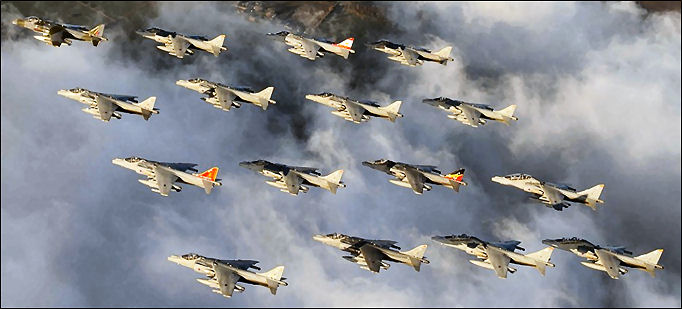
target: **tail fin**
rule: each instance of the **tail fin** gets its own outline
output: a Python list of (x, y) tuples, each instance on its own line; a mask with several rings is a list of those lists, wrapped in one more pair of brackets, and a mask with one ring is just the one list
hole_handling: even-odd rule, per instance
[(227, 50), (227, 48), (223, 46), (223, 43), (226, 36), (225, 34), (222, 34), (211, 40), (207, 43), (211, 46), (212, 50), (211, 52), (217, 57), (219, 55), (220, 51)]
[(636, 259), (641, 260), (647, 263), (655, 265), (657, 264), (663, 252), (663, 249), (657, 249), (648, 253), (635, 257)]
[(450, 59), (450, 55), (452, 48), (451, 46), (448, 46), (433, 54), (445, 59), (440, 61), (440, 64), (447, 65), (447, 62), (455, 59), (451, 58)]
[(502, 117), (502, 122), (503, 122), (508, 125), (509, 123), (509, 119), (516, 120), (518, 120), (518, 118), (512, 115), (517, 107), (518, 106), (514, 104), (507, 107), (501, 110), (497, 111)]
[(404, 116), (398, 112), (401, 106), (402, 102), (403, 101), (396, 101), (392, 103), (391, 104), (381, 108), (382, 109), (387, 112), (389, 120), (392, 122), (394, 122), (396, 118)]
[(344, 170), (338, 170), (334, 172), (322, 177), (324, 179), (328, 182), (329, 190), (331, 192), (335, 194), (338, 187), (339, 186), (345, 187), (345, 185), (341, 182), (341, 178), (343, 174)]
[(447, 179), (449, 179), (453, 189), (457, 192), (459, 192), (459, 189), (460, 185), (467, 185), (465, 184), (467, 183), (463, 182), (463, 178), (465, 170), (466, 169), (462, 168), (444, 176)]
[(429, 263), (429, 261), (424, 259), (424, 255), (427, 248), (427, 245), (420, 245), (411, 250), (402, 253), (408, 256), (410, 260), (410, 264), (415, 270), (419, 272), (421, 263)]
[(354, 42), (354, 38), (350, 37), (352, 38), (347, 38), (347, 39), (337, 44), (336, 45), (343, 48), (350, 50), (351, 50), (352, 46)]
[(604, 187), (604, 184), (600, 184), (593, 187), (577, 193), (580, 195), (587, 195), (586, 202), (585, 200), (586, 205), (590, 207), (594, 210), (596, 210), (596, 203), (603, 203), (603, 201), (599, 199)]
[(279, 285), (280, 284), (284, 269), (284, 266), (277, 266), (271, 270), (260, 274), (264, 276), (265, 276), (267, 284), (270, 290), (273, 295), (276, 295), (276, 292)]
[(151, 115), (151, 113), (158, 113), (158, 111), (154, 110), (154, 106), (156, 98), (156, 97), (152, 96), (142, 102), (141, 102), (136, 105), (139, 106), (142, 110), (142, 115), (145, 120), (148, 120)]
[(269, 103), (274, 103), (276, 102), (270, 99), (272, 94), (274, 90), (274, 87), (268, 87), (263, 90), (255, 94), (259, 99), (262, 109), (265, 110), (267, 109)]
[(552, 253), (555, 248), (550, 246), (541, 250), (531, 253), (526, 256), (537, 260), (536, 269), (543, 275), (545, 275), (545, 269), (547, 265), (553, 267), (554, 265), (549, 262)]
[(92, 37), (96, 37), (101, 39), (105, 39), (103, 36), (103, 32), (105, 25), (103, 24), (101, 24), (88, 31), (88, 34)]
[(215, 182), (219, 168), (217, 167), (213, 167), (205, 171), (198, 175), (200, 177), (208, 179)]

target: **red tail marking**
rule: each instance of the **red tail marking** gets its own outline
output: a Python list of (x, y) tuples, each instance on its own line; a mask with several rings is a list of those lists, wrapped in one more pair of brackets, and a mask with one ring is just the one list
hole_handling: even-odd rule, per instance
[(219, 169), (218, 167), (214, 167), (198, 175), (200, 177), (208, 179), (212, 181), (215, 181)]

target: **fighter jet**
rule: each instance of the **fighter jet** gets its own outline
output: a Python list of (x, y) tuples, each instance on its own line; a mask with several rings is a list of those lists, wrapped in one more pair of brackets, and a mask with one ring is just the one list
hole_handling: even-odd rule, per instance
[(259, 261), (249, 260), (222, 260), (206, 257), (193, 253), (191, 253), (180, 256), (172, 255), (167, 260), (192, 269), (196, 272), (206, 275), (208, 277), (195, 279), (200, 283), (211, 287), (212, 291), (225, 297), (230, 298), (235, 290), (242, 292), (246, 289), (236, 283), (243, 282), (243, 283), (268, 287), (273, 295), (276, 295), (277, 289), (280, 285), (287, 286), (288, 284), (282, 276), (284, 270), (284, 266), (278, 266), (269, 271), (262, 273), (258, 273), (248, 270), (251, 268), (261, 270), (256, 265)]
[(379, 106), (376, 102), (368, 101), (359, 101), (326, 92), (319, 94), (312, 94), (306, 95), (306, 99), (308, 99), (333, 108), (336, 110), (331, 113), (344, 119), (355, 123), (359, 123), (369, 120), (371, 116), (383, 118), (387, 119), (393, 122), (399, 117), (404, 117), (398, 112), (403, 101), (396, 101), (387, 106), (383, 107)]
[(478, 125), (485, 125), (487, 120), (495, 120), (509, 125), (509, 120), (519, 120), (513, 114), (517, 106), (515, 105), (511, 105), (501, 110), (496, 111), (490, 106), (483, 104), (468, 103), (443, 97), (431, 99), (424, 99), (423, 102), (451, 113), (447, 117), (451, 119), (454, 119), (472, 127), (478, 127)]
[(288, 49), (288, 51), (313, 61), (324, 56), (327, 53), (333, 53), (347, 59), (350, 53), (355, 53), (355, 51), (351, 49), (354, 39), (355, 38), (349, 38), (339, 43), (335, 43), (328, 40), (319, 38), (317, 39), (307, 38), (300, 35), (293, 34), (287, 31), (281, 31), (276, 33), (268, 33), (267, 35), (277, 40), (282, 41), (293, 48)]
[(36, 39), (47, 44), (55, 47), (59, 47), (63, 44), (72, 45), (72, 40), (87, 41), (92, 42), (93, 46), (97, 46), (99, 42), (109, 40), (103, 36), (103, 32), (105, 25), (101, 24), (91, 29), (86, 28), (85, 26), (65, 24), (58, 23), (53, 21), (32, 16), (25, 19), (16, 19), (11, 22), (21, 27), (27, 28), (42, 35), (33, 36)]
[(501, 242), (487, 242), (465, 234), (460, 235), (442, 236), (436, 236), (432, 237), (433, 240), (447, 246), (455, 248), (464, 251), (468, 254), (476, 256), (479, 260), (470, 260), (471, 264), (495, 271), (496, 275), (500, 278), (507, 278), (507, 272), (515, 273), (516, 269), (508, 266), (509, 263), (535, 267), (544, 277), (546, 266), (555, 267), (555, 265), (549, 262), (554, 248), (552, 247), (547, 247), (536, 252), (525, 255), (514, 252), (517, 249), (524, 251), (526, 250), (518, 245), (522, 242), (516, 240)]
[(150, 97), (142, 102), (138, 102), (136, 96), (121, 95), (100, 93), (81, 88), (75, 88), (67, 90), (59, 90), (57, 93), (62, 96), (90, 106), (82, 109), (82, 111), (91, 115), (95, 118), (107, 122), (113, 117), (121, 120), (121, 113), (125, 113), (141, 115), (147, 121), (152, 114), (158, 114), (159, 110), (154, 107), (156, 97)]
[(215, 39), (210, 40), (203, 36), (191, 35), (186, 35), (168, 31), (158, 28), (150, 28), (145, 30), (138, 30), (136, 33), (146, 38), (151, 39), (165, 45), (155, 46), (159, 49), (165, 51), (178, 58), (182, 58), (186, 55), (193, 55), (195, 50), (203, 50), (212, 54), (217, 57), (221, 51), (227, 51), (227, 48), (222, 45), (226, 36), (225, 34), (218, 35)]
[(448, 61), (454, 61), (454, 59), (449, 56), (453, 47), (448, 46), (436, 52), (433, 52), (427, 49), (403, 45), (390, 42), (386, 40), (382, 40), (369, 44), (369, 47), (382, 52), (389, 54), (388, 59), (401, 63), (401, 64), (413, 67), (418, 65), (422, 65), (425, 61), (430, 61), (439, 63), (446, 66)]
[(268, 87), (258, 93), (247, 87), (232, 87), (218, 83), (208, 81), (203, 79), (196, 78), (188, 80), (178, 80), (175, 84), (193, 90), (200, 93), (208, 95), (208, 97), (201, 97), (202, 100), (224, 111), (229, 111), (231, 107), (240, 108), (242, 103), (250, 103), (260, 107), (265, 111), (269, 104), (275, 104), (276, 102), (270, 98), (275, 87)]
[(512, 186), (532, 194), (531, 199), (547, 205), (559, 211), (569, 207), (571, 202), (581, 203), (591, 208), (596, 211), (597, 203), (604, 203), (599, 199), (605, 184), (599, 184), (593, 187), (579, 192), (575, 189), (565, 184), (555, 184), (538, 180), (531, 176), (526, 174), (517, 174), (519, 173), (505, 176), (496, 176), (492, 178), (492, 181), (508, 186)]
[(273, 163), (263, 160), (239, 163), (240, 166), (274, 179), (273, 181), (266, 181), (266, 183), (292, 195), (297, 195), (299, 191), (307, 193), (309, 186), (318, 187), (325, 189), (335, 194), (338, 187), (347, 187), (341, 180), (343, 170), (338, 170), (326, 176), (321, 176), (317, 168), (290, 166), (282, 164)]
[(385, 159), (380, 159), (372, 162), (363, 161), (362, 164), (369, 167), (386, 173), (396, 177), (395, 179), (389, 179), (389, 182), (402, 187), (411, 188), (415, 194), (422, 194), (424, 189), (428, 191), (433, 188), (428, 184), (441, 185), (459, 192), (460, 185), (467, 185), (463, 180), (465, 169), (460, 169), (443, 176), (436, 166), (422, 165), (415, 165), (393, 161)]
[(411, 266), (418, 272), (422, 263), (429, 264), (429, 261), (423, 256), (428, 245), (421, 245), (411, 250), (403, 252), (399, 251), (400, 247), (396, 246), (397, 241), (385, 240), (372, 240), (335, 233), (324, 235), (314, 235), (313, 239), (351, 254), (342, 258), (359, 265), (363, 269), (368, 270), (374, 273), (379, 273), (380, 269), (387, 270), (391, 265), (382, 260), (401, 263)]
[[(124, 159), (116, 158), (112, 160), (113, 164), (129, 169), (133, 170), (139, 174), (147, 176), (146, 180), (142, 179), (138, 179), (139, 182), (151, 188), (151, 191), (158, 193), (163, 196), (168, 196), (170, 191), (180, 192), (182, 188), (174, 182), (189, 184), (203, 188), (208, 195), (214, 186), (222, 186), (220, 179), (216, 179), (218, 171), (218, 167), (214, 167), (201, 173), (196, 173), (199, 171), (193, 168), (198, 164), (188, 163), (170, 163), (153, 161), (138, 157), (129, 157)], [(187, 173), (191, 170), (195, 173)]]
[(664, 249), (657, 249), (645, 254), (633, 258), (632, 253), (621, 246), (613, 247), (603, 247), (593, 244), (586, 240), (573, 237), (574, 238), (548, 239), (543, 240), (542, 243), (563, 250), (571, 252), (580, 257), (586, 258), (588, 260), (580, 263), (589, 268), (606, 272), (611, 278), (617, 279), (629, 271), (624, 267), (633, 268), (648, 272), (653, 277), (655, 277), (655, 269), (663, 269), (663, 265), (657, 265)]

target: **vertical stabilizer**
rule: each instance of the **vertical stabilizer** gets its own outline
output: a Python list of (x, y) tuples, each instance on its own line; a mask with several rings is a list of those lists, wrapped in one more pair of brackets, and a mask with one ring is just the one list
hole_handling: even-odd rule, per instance
[(259, 98), (259, 101), (263, 110), (267, 109), (269, 103), (274, 103), (276, 102), (270, 99), (274, 90), (274, 87), (268, 87), (263, 90), (259, 92), (254, 94), (256, 96)]
[(594, 210), (596, 210), (596, 204), (599, 203), (603, 203), (603, 201), (599, 199), (600, 196), (604, 188), (604, 184), (600, 184), (593, 187), (577, 193), (580, 195), (587, 195), (586, 199), (585, 204), (590, 207)]
[(554, 266), (553, 264), (549, 263), (554, 247), (549, 246), (541, 250), (531, 253), (525, 256), (535, 259), (537, 261), (536, 265), (536, 269), (543, 275), (545, 275), (545, 270), (546, 266)]
[(399, 113), (399, 110), (401, 106), (402, 102), (403, 101), (394, 101), (394, 102), (384, 107), (381, 107), (387, 114), (388, 117), (391, 122), (393, 122), (399, 117), (403, 117), (403, 115)]
[(429, 263), (428, 261), (424, 259), (424, 255), (427, 248), (427, 245), (420, 245), (411, 250), (402, 253), (408, 256), (410, 261), (409, 265), (413, 266), (413, 267), (418, 273), (420, 270), (421, 263)]

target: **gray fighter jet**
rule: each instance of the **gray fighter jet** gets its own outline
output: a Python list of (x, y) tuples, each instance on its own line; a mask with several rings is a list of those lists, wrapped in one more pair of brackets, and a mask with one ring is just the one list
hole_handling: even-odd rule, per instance
[(396, 246), (397, 241), (385, 240), (372, 240), (349, 236), (342, 234), (335, 233), (324, 235), (314, 235), (313, 239), (351, 254), (348, 256), (342, 256), (346, 260), (359, 265), (363, 269), (368, 270), (374, 273), (379, 273), (380, 269), (387, 270), (391, 265), (382, 260), (401, 263), (411, 266), (418, 272), (422, 263), (429, 264), (429, 261), (423, 256), (428, 245), (421, 245), (411, 250), (403, 252), (399, 251), (400, 247)]
[(47, 44), (55, 47), (59, 47), (63, 44), (72, 45), (72, 40), (87, 41), (92, 42), (93, 46), (97, 46), (99, 42), (109, 40), (103, 36), (103, 32), (105, 25), (101, 24), (91, 29), (86, 28), (85, 26), (65, 24), (58, 23), (53, 21), (32, 16), (24, 19), (16, 19), (11, 22), (14, 24), (26, 28), (41, 34), (33, 37), (36, 39)]
[(368, 101), (359, 101), (326, 92), (319, 94), (312, 94), (306, 95), (306, 99), (311, 100), (336, 109), (330, 113), (344, 119), (355, 123), (359, 123), (369, 120), (371, 116), (383, 118), (387, 119), (393, 122), (399, 117), (404, 117), (398, 112), (403, 101), (396, 101), (384, 107), (379, 106), (376, 102)]
[(401, 64), (414, 67), (414, 66), (421, 65), (426, 61), (436, 62), (446, 66), (448, 61), (454, 61), (454, 58), (449, 57), (452, 49), (452, 47), (448, 46), (436, 52), (433, 52), (427, 49), (403, 45), (390, 42), (386, 40), (381, 40), (367, 45), (374, 49), (389, 54), (388, 59), (401, 63)]
[(350, 53), (355, 53), (355, 51), (351, 49), (354, 39), (355, 38), (349, 38), (339, 43), (335, 43), (325, 39), (317, 39), (307, 38), (300, 35), (293, 34), (287, 31), (281, 31), (276, 33), (268, 33), (267, 35), (278, 40), (282, 41), (293, 48), (288, 49), (288, 51), (313, 61), (324, 56), (327, 53), (333, 53), (347, 59)]
[(225, 34), (218, 35), (215, 39), (210, 40), (203, 36), (191, 35), (186, 35), (168, 31), (158, 28), (150, 28), (145, 30), (138, 30), (137, 33), (144, 37), (165, 44), (156, 47), (178, 58), (182, 58), (186, 55), (193, 55), (195, 50), (203, 50), (212, 54), (217, 57), (221, 51), (227, 51), (227, 48), (222, 45), (226, 36)]
[(422, 194), (424, 189), (428, 191), (433, 188), (428, 184), (440, 185), (452, 189), (458, 193), (460, 185), (467, 185), (463, 180), (465, 169), (460, 169), (451, 173), (443, 176), (436, 166), (422, 165), (413, 165), (405, 163), (397, 162), (385, 159), (380, 159), (372, 162), (363, 161), (362, 164), (369, 167), (386, 173), (396, 177), (395, 179), (390, 179), (389, 182), (402, 187), (411, 188), (415, 194)]
[(588, 260), (580, 263), (589, 268), (606, 272), (611, 278), (617, 279), (629, 271), (624, 267), (633, 268), (648, 272), (653, 277), (655, 277), (655, 269), (663, 269), (663, 265), (657, 265), (664, 249), (657, 249), (645, 254), (639, 256), (633, 257), (631, 252), (621, 246), (613, 247), (603, 247), (593, 244), (586, 240), (573, 237), (574, 238), (546, 239), (542, 241), (544, 244), (570, 252), (580, 257), (586, 258)]
[(570, 202), (582, 203), (596, 211), (597, 203), (604, 203), (599, 199), (605, 184), (599, 184), (593, 187), (579, 192), (575, 189), (565, 184), (555, 184), (538, 180), (531, 176), (526, 174), (512, 174), (505, 176), (496, 176), (492, 178), (492, 181), (508, 186), (512, 186), (530, 193), (533, 195), (531, 199), (542, 203), (559, 211), (570, 206)]
[(292, 195), (297, 195), (299, 191), (307, 193), (309, 186), (318, 187), (325, 189), (335, 194), (338, 187), (343, 187), (347, 186), (341, 180), (343, 170), (338, 170), (326, 176), (321, 176), (317, 168), (290, 166), (282, 164), (273, 163), (263, 160), (239, 163), (240, 166), (274, 179), (273, 181), (266, 181), (266, 183)]
[(167, 260), (192, 269), (196, 272), (206, 275), (208, 278), (198, 278), (197, 281), (212, 288), (213, 292), (223, 295), (225, 297), (230, 298), (235, 290), (242, 292), (246, 289), (236, 283), (243, 282), (243, 283), (268, 287), (273, 295), (275, 295), (279, 286), (287, 286), (288, 284), (282, 276), (284, 270), (284, 266), (278, 266), (269, 271), (262, 273), (258, 273), (248, 270), (251, 268), (261, 270), (256, 265), (259, 261), (249, 260), (222, 260), (205, 257), (194, 253), (191, 253), (180, 256), (172, 255)]
[(484, 125), (487, 120), (495, 120), (509, 125), (509, 120), (519, 120), (513, 114), (517, 106), (515, 105), (511, 105), (501, 110), (496, 111), (490, 106), (483, 104), (468, 103), (443, 97), (431, 99), (424, 99), (422, 102), (437, 107), (450, 113), (447, 117), (451, 119), (454, 119), (472, 127), (478, 127), (479, 124)]
[[(203, 188), (208, 195), (214, 186), (221, 186), (220, 179), (216, 179), (218, 171), (218, 167), (214, 167), (201, 173), (196, 173), (199, 171), (193, 168), (198, 164), (188, 163), (170, 163), (153, 161), (138, 157), (129, 157), (124, 159), (118, 158), (113, 159), (112, 163), (134, 171), (139, 174), (147, 176), (146, 180), (142, 179), (138, 179), (139, 182), (151, 188), (151, 191), (158, 193), (163, 196), (168, 196), (170, 191), (180, 192), (182, 188), (174, 182), (189, 184)], [(191, 170), (195, 173), (187, 173)]]
[(250, 103), (260, 107), (265, 111), (269, 104), (275, 104), (276, 102), (270, 98), (275, 87), (268, 87), (258, 93), (249, 88), (245, 87), (232, 87), (218, 83), (209, 81), (202, 79), (196, 78), (188, 80), (178, 80), (175, 84), (193, 90), (200, 93), (208, 95), (208, 97), (201, 97), (202, 100), (224, 111), (229, 111), (231, 107), (240, 108), (242, 103)]
[(91, 115), (95, 118), (107, 122), (113, 117), (121, 120), (121, 112), (140, 115), (146, 120), (150, 119), (151, 114), (158, 114), (159, 110), (154, 107), (156, 97), (150, 97), (142, 102), (138, 102), (136, 96), (121, 95), (100, 93), (81, 88), (75, 88), (67, 90), (59, 90), (57, 93), (62, 96), (90, 106), (81, 110)]
[(550, 246), (536, 252), (525, 255), (514, 252), (517, 249), (524, 251), (526, 250), (518, 246), (521, 242), (517, 240), (501, 242), (487, 242), (465, 234), (460, 235), (442, 236), (436, 236), (432, 237), (433, 240), (447, 246), (455, 248), (464, 251), (468, 254), (476, 256), (479, 260), (470, 260), (471, 264), (495, 271), (496, 275), (500, 278), (507, 278), (507, 272), (515, 273), (516, 269), (508, 266), (509, 263), (535, 267), (544, 277), (546, 266), (554, 267), (555, 265), (549, 262), (554, 248)]

